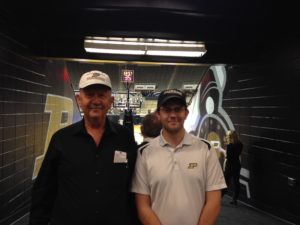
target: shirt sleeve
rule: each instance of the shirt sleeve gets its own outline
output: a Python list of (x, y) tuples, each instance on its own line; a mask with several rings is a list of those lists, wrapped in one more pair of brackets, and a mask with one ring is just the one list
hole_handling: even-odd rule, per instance
[(150, 195), (150, 189), (148, 179), (148, 174), (146, 160), (146, 154), (143, 150), (143, 154), (142, 155), (140, 151), (138, 153), (137, 160), (134, 173), (133, 175), (132, 186), (131, 191), (137, 193), (141, 194)]
[(51, 215), (53, 206), (56, 198), (57, 188), (57, 170), (59, 162), (60, 152), (58, 148), (57, 144), (54, 138), (52, 137), (47, 151), (38, 175), (35, 181), (32, 189), (31, 204), (29, 223), (31, 225), (47, 225), (50, 220)]
[(215, 149), (212, 146), (211, 148), (207, 154), (206, 166), (207, 168), (206, 181), (207, 179), (206, 186), (206, 191), (210, 191), (223, 189), (227, 187), (226, 184), (221, 166), (217, 157)]

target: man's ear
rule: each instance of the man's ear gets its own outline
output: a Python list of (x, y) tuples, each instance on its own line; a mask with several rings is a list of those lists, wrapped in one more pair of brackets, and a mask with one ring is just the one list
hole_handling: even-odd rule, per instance
[(113, 96), (111, 96), (111, 103), (113, 103), (115, 99), (115, 97)]
[(187, 108), (185, 111), (185, 117), (186, 119), (189, 113), (189, 110)]
[(78, 92), (75, 96), (76, 100), (78, 105), (81, 106), (81, 98), (79, 93)]
[(160, 115), (160, 110), (158, 109), (153, 113), (157, 114), (155, 115), (159, 117)]

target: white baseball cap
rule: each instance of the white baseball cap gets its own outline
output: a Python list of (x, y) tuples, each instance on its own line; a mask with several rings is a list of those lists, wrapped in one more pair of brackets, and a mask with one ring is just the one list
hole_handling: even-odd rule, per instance
[(81, 89), (91, 85), (98, 84), (104, 85), (110, 88), (112, 88), (111, 82), (109, 76), (105, 73), (104, 73), (100, 71), (94, 70), (83, 74), (80, 79), (79, 84), (79, 88)]

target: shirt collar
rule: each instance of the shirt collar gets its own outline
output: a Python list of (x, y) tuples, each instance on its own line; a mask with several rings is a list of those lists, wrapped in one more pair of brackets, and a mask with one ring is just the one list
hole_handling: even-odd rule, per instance
[(143, 142), (149, 142), (154, 138), (149, 137), (145, 137), (143, 140)]
[[(184, 137), (182, 141), (181, 140), (181, 144), (180, 142), (177, 147), (181, 147), (185, 145), (191, 145), (192, 143), (192, 139), (190, 135), (191, 134), (189, 134), (185, 131)], [(170, 146), (170, 145), (165, 139), (162, 134), (162, 129), (160, 133), (159, 143), (161, 147), (168, 146), (166, 145)]]
[[(81, 134), (79, 133), (84, 134), (82, 133), (86, 134), (87, 133), (86, 129), (84, 125), (84, 117), (80, 122), (76, 124), (74, 128), (74, 132), (72, 133), (77, 134)], [(108, 134), (113, 133), (117, 133), (116, 131), (116, 127), (106, 116), (105, 130), (104, 132)]]

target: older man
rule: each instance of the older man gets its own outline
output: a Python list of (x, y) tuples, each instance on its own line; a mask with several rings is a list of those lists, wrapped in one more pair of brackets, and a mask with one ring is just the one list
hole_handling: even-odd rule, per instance
[(111, 91), (111, 82), (108, 75), (99, 71), (91, 71), (82, 75), (79, 84), (80, 92), (77, 98), (78, 103), (84, 114), (81, 121), (60, 130), (53, 135), (41, 168), (32, 190), (32, 203), (30, 215), (30, 225), (69, 225), (93, 225), (127, 225), (131, 224), (129, 200), (129, 186), (135, 162), (137, 147), (132, 132), (127, 128), (109, 121), (106, 115), (114, 100)]

